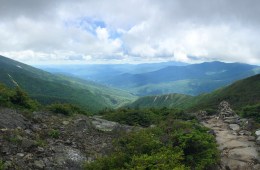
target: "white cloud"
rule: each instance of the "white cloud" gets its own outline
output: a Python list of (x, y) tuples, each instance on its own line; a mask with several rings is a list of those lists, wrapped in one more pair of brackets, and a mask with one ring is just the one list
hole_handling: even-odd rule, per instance
[(30, 63), (50, 62), (55, 63), (78, 62), (142, 62), (174, 60), (188, 62), (207, 61), (218, 60), (232, 62), (244, 62), (254, 64), (260, 64), (260, 51), (259, 47), (260, 41), (260, 12), (257, 7), (260, 5), (260, 1), (254, 0), (247, 1), (241, 0), (233, 0), (227, 1), (223, 0), (215, 1), (199, 0), (195, 1), (189, 0), (169, 0), (165, 1), (153, 0), (145, 0), (141, 1), (133, 0), (128, 1), (116, 0), (107, 1), (103, 0), (98, 1), (94, 0), (85, 1), (81, 0), (77, 1), (60, 0), (54, 1), (43, 1), (25, 0), (22, 2), (18, 0), (10, 0), (8, 1), (1, 1), (0, 10), (0, 55), (4, 55), (20, 61)]
[(106, 28), (102, 28), (98, 27), (96, 30), (96, 33), (99, 40), (106, 41), (108, 40), (109, 36), (108, 32)]

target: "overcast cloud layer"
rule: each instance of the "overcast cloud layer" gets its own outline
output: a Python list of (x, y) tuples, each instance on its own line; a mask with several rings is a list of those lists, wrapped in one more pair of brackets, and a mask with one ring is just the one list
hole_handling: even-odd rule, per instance
[(57, 0), (0, 0), (0, 54), (26, 63), (42, 64), (51, 63), (134, 63), (168, 61), (172, 60), (192, 63), (197, 62), (216, 60), (230, 62), (241, 62), (255, 64), (260, 64), (260, 0), (158, 0)]

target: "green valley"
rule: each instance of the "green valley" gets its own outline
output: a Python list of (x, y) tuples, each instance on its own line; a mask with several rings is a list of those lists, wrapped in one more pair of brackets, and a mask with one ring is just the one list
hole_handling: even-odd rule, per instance
[(77, 104), (81, 106), (88, 111), (95, 112), (102, 109), (107, 108), (114, 108), (122, 105), (135, 99), (135, 96), (125, 91), (111, 88), (88, 81), (78, 79), (59, 75), (54, 75), (50, 73), (37, 69), (25, 64), (0, 56), (0, 82), (10, 87), (18, 86), (27, 92), (28, 92), (31, 97), (38, 100), (39, 102), (44, 104), (48, 104), (56, 102)]

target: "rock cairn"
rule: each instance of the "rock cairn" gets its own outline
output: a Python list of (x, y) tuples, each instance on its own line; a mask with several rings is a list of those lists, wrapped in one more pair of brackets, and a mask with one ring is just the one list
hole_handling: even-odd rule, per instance
[(218, 112), (220, 117), (223, 118), (228, 117), (235, 116), (235, 112), (231, 109), (230, 105), (227, 101), (223, 101), (219, 104), (218, 108)]

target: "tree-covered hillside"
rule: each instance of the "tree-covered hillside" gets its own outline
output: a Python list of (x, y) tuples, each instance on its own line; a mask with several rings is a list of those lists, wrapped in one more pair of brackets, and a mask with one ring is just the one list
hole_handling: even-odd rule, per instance
[(138, 99), (132, 103), (128, 105), (131, 108), (143, 108), (160, 107), (171, 107), (169, 108), (177, 107), (181, 107), (183, 103), (184, 103), (188, 100), (193, 98), (192, 96), (181, 94), (170, 94), (166, 95), (148, 96), (142, 97)]
[(256, 104), (260, 102), (260, 74), (254, 76), (241, 80), (240, 80), (226, 87), (221, 88), (211, 93), (200, 95), (188, 101), (186, 107), (191, 108), (204, 108), (208, 107), (212, 108), (216, 107), (218, 103), (224, 100), (225, 100), (232, 104), (233, 106), (234, 107), (238, 109), (247, 105), (251, 105)]
[(155, 96), (141, 97), (127, 107), (138, 107), (142, 108), (157, 107), (167, 107), (171, 108), (175, 107), (179, 108), (192, 110), (197, 109), (216, 108), (221, 101), (225, 100), (232, 104), (235, 108), (239, 109), (244, 106), (256, 104), (260, 102), (260, 74), (244, 79), (238, 81), (228, 86), (219, 89), (212, 92), (196, 96), (195, 97), (178, 94), (163, 95), (159, 96)]
[(92, 82), (86, 81), (82, 81), (78, 79), (67, 77), (55, 75), (35, 68), (13, 60), (0, 56), (0, 82), (10, 87), (18, 86), (22, 89), (29, 93), (32, 98), (37, 99), (41, 103), (45, 104), (49, 104), (55, 102), (62, 102), (78, 104), (90, 111), (96, 112), (97, 111), (107, 107), (117, 107), (134, 99), (136, 97), (125, 91), (106, 87), (107, 86), (102, 86)]

